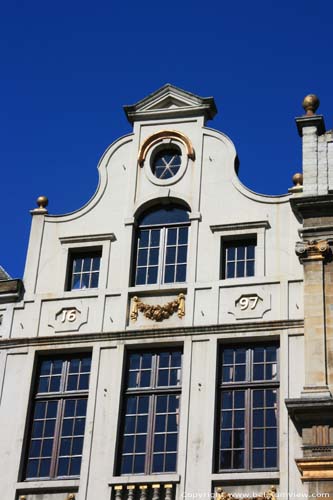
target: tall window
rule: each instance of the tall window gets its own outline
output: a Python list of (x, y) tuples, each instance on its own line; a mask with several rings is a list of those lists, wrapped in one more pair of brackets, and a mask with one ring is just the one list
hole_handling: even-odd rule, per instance
[(187, 211), (180, 207), (173, 206), (169, 208), (160, 208), (148, 211), (139, 219), (138, 224), (135, 261), (135, 273), (134, 284), (138, 285), (164, 283), (186, 282), (186, 277), (188, 242), (189, 217)]
[(222, 240), (222, 279), (229, 278), (249, 277), (255, 275), (255, 259), (256, 237), (237, 240)]
[(26, 479), (42, 478), (47, 479), (66, 477), (79, 476), (80, 472), (84, 434), (91, 361), (91, 355), (84, 354), (70, 357), (61, 357), (46, 359), (41, 359), (38, 367), (37, 378), (31, 427), (29, 437), (27, 458), (25, 474)]
[(120, 447), (120, 474), (147, 474), (175, 472), (177, 464), (178, 433), (179, 417), (179, 404), (181, 389), (181, 373), (182, 351), (174, 349), (164, 351), (130, 352), (128, 355), (126, 371), (126, 384), (123, 405), (123, 426)]
[(100, 251), (90, 251), (92, 252), (77, 253), (73, 253), (70, 255), (69, 270), (67, 290), (74, 290), (90, 288), (98, 288), (101, 253)]
[(247, 347), (225, 347), (221, 350), (219, 368), (219, 381), (218, 454), (217, 458), (218, 470), (238, 470), (275, 469), (278, 464), (278, 448), (277, 443), (278, 435), (277, 416), (278, 370), (277, 358), (278, 352), (277, 346), (272, 344)]

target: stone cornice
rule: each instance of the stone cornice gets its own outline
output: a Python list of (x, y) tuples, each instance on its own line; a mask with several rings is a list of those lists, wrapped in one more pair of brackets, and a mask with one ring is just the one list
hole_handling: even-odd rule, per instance
[(22, 297), (24, 290), (23, 283), (21, 279), (16, 279), (14, 280), (8, 280), (0, 281), (0, 303), (6, 303), (15, 302), (19, 301)]
[(301, 117), (296, 117), (295, 119), (298, 131), (300, 136), (302, 137), (303, 135), (303, 128), (308, 127), (316, 127), (318, 136), (319, 135), (321, 135), (325, 133), (325, 126), (324, 119), (323, 115), (315, 115), (309, 115), (311, 116), (306, 115)]
[(323, 457), (313, 458), (315, 457), (298, 459), (295, 460), (298, 468), (301, 473), (301, 478), (303, 482), (306, 481), (331, 480), (333, 479), (333, 456), (323, 458)]
[(305, 219), (312, 218), (310, 217), (317, 218), (322, 217), (333, 216), (333, 194), (324, 195), (300, 196), (290, 198), (290, 203), (293, 211), (298, 220), (301, 222)]
[(270, 229), (270, 225), (269, 221), (265, 220), (261, 220), (263, 221), (250, 221), (239, 223), (233, 223), (223, 224), (211, 225), (210, 228), (212, 232), (234, 231), (241, 230), (255, 230), (261, 228), (266, 229)]
[(53, 346), (66, 344), (91, 343), (95, 342), (132, 340), (151, 339), (153, 340), (174, 337), (184, 337), (193, 336), (198, 337), (206, 335), (222, 335), (227, 337), (233, 334), (247, 334), (247, 341), (250, 337), (252, 333), (254, 338), (257, 334), (263, 334), (268, 337), (267, 333), (277, 332), (276, 335), (285, 330), (296, 330), (301, 334), (304, 327), (304, 320), (279, 320), (281, 321), (253, 322), (248, 322), (240, 324), (226, 324), (206, 326), (176, 327), (170, 328), (130, 329), (113, 332), (58, 334), (53, 336), (30, 337), (20, 338), (0, 339), (0, 348), (6, 349), (24, 347), (32, 347)]

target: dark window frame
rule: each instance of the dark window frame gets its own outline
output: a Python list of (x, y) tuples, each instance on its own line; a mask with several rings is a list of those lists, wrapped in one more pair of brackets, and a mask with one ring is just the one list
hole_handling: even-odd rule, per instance
[[(246, 472), (277, 471), (279, 468), (279, 392), (280, 384), (279, 355), (280, 351), (278, 342), (272, 341), (267, 342), (246, 344), (224, 344), (219, 346), (217, 374), (217, 389), (216, 396), (217, 400), (216, 411), (215, 467), (213, 468), (219, 473), (232, 472)], [(230, 410), (232, 415), (232, 422), (231, 427), (225, 426), (226, 431), (230, 430), (232, 435), (235, 429), (244, 430), (244, 446), (233, 446), (235, 435), (232, 436), (232, 444), (230, 448), (222, 445), (222, 431), (224, 428), (222, 422), (222, 414), (223, 408), (222, 395), (226, 393), (231, 393), (233, 402), (235, 397), (236, 392), (244, 392), (244, 405), (237, 408), (232, 404), (233, 410), (227, 405), (224, 410)], [(253, 380), (254, 363), (253, 363), (255, 348), (263, 349), (270, 348), (276, 348), (276, 378), (265, 380)], [(224, 367), (233, 366), (235, 378), (236, 376), (236, 364), (223, 365), (223, 352), (228, 349), (245, 350), (246, 354), (245, 360), (245, 376), (246, 380), (224, 382), (222, 376)], [(263, 450), (264, 461), (266, 461), (265, 451), (269, 449), (276, 449), (276, 464), (272, 466), (255, 467), (253, 463), (253, 454), (254, 450)], [(254, 446), (254, 429), (262, 431), (265, 435), (265, 441), (267, 438), (266, 430), (271, 428), (276, 429), (272, 439), (276, 438), (276, 446)], [(253, 426), (254, 412), (258, 409), (263, 410), (265, 420), (267, 417), (266, 411), (274, 409), (276, 426)], [(268, 391), (275, 392), (276, 396), (274, 407), (265, 405), (262, 407), (254, 406), (254, 391)], [(234, 467), (234, 457), (233, 452), (244, 449), (244, 467)], [(244, 426), (240, 427), (234, 424), (235, 420), (235, 411), (244, 409)], [(223, 467), (221, 463), (222, 459), (222, 453), (225, 453), (231, 449), (231, 462), (229, 467)], [(265, 392), (265, 403), (267, 400), (267, 392)], [(266, 366), (264, 362), (264, 368), (266, 371)]]
[[(180, 413), (180, 402), (182, 390), (182, 380), (183, 350), (182, 345), (158, 349), (136, 350), (128, 350), (125, 354), (125, 358), (122, 395), (122, 403), (120, 407), (120, 418), (121, 424), (117, 449), (116, 474), (121, 475), (148, 475), (171, 474), (176, 472), (178, 460), (179, 427)], [(131, 356), (144, 356), (152, 355), (151, 369), (140, 369), (139, 372), (150, 371), (150, 384), (137, 387), (130, 387), (130, 372)], [(168, 438), (171, 434), (176, 436), (176, 449), (169, 452), (176, 456), (174, 470), (154, 471), (154, 455), (163, 454), (163, 470), (167, 466), (166, 457), (167, 453), (166, 444)], [(169, 372), (168, 379), (170, 383), (171, 370), (178, 370), (177, 383), (169, 385), (158, 385), (158, 378), (161, 370), (160, 357), (169, 353), (169, 368), (164, 368)], [(143, 471), (135, 472), (135, 463), (136, 455), (145, 454)], [(136, 447), (137, 435), (145, 434), (145, 450), (137, 452)], [(156, 436), (163, 435), (164, 443), (163, 452), (154, 450)], [(146, 431), (138, 431), (138, 419), (143, 415), (147, 415), (147, 426)], [(140, 398), (148, 398), (148, 408), (147, 413), (139, 413)], [(135, 427), (132, 432), (126, 432), (128, 423), (125, 417), (133, 418), (133, 414), (136, 420)], [(136, 413), (127, 413), (130, 398), (137, 398), (136, 405)], [(133, 436), (134, 441), (132, 452), (127, 452), (125, 446), (125, 439)], [(123, 470), (123, 459), (126, 455), (131, 458), (131, 471)], [(180, 356), (180, 364), (179, 368), (173, 368), (171, 358), (173, 354)], [(164, 431), (157, 428), (157, 417), (165, 415)], [(162, 404), (165, 400), (167, 405), (165, 412), (161, 412), (157, 407), (159, 397)], [(174, 418), (176, 425), (176, 430), (169, 430), (168, 418)], [(169, 412), (171, 399), (177, 401), (175, 409)], [(141, 384), (141, 374), (136, 376), (136, 384)], [(140, 361), (140, 368), (143, 362)]]
[[(89, 351), (70, 354), (44, 356), (38, 357), (33, 378), (33, 390), (32, 399), (28, 414), (24, 459), (22, 471), (22, 479), (26, 481), (32, 481), (76, 478), (80, 477), (85, 431), (92, 355)], [(49, 474), (40, 474), (43, 459), (50, 462)], [(29, 461), (38, 461), (37, 474), (29, 474)], [(67, 473), (59, 474), (59, 463), (62, 458), (64, 463), (68, 459)], [(50, 373), (42, 374), (42, 363), (50, 363), (52, 367)], [(38, 391), (42, 384), (41, 379), (48, 379), (48, 390)], [(79, 469), (77, 473), (71, 473), (72, 462), (73, 458), (77, 461), (75, 467)], [(43, 455), (43, 445), (51, 446), (51, 452), (47, 455)], [(75, 363), (79, 359), (79, 371), (72, 371), (71, 363)], [(89, 365), (89, 370), (82, 370), (82, 359)], [(39, 454), (31, 452), (36, 443), (40, 449)], [(54, 371), (54, 365), (62, 363), (61, 371)], [(42, 427), (41, 435), (34, 435), (34, 431), (38, 429), (38, 425)], [(65, 425), (71, 425), (71, 434), (65, 433)], [(59, 385), (58, 390), (49, 390), (54, 383)], [(64, 448), (69, 445), (71, 451), (64, 455)], [(83, 384), (84, 388), (79, 387), (83, 379), (82, 375), (87, 381)], [(75, 383), (76, 376), (76, 389), (69, 388), (71, 384)], [(50, 407), (52, 413), (55, 408), (55, 414), (48, 415)], [(50, 433), (47, 430), (47, 426), (51, 423)], [(82, 449), (78, 452), (77, 446)]]
[[(243, 236), (241, 235), (233, 237), (221, 237), (221, 254), (220, 275), (220, 279), (233, 279), (251, 277), (256, 276), (256, 256), (257, 238), (257, 234), (248, 234)], [(253, 257), (248, 257), (248, 247), (254, 246), (254, 252)], [(233, 248), (235, 249), (235, 255), (233, 259), (228, 257), (229, 249)], [(231, 276), (227, 265), (232, 263), (234, 263), (234, 267), (233, 276)], [(238, 275), (237, 263), (243, 263), (243, 272)], [(253, 263), (253, 272), (248, 272), (246, 264), (251, 262)], [(238, 248), (244, 248), (244, 257), (238, 257)]]
[[(66, 277), (66, 291), (74, 291), (90, 289), (96, 289), (99, 287), (100, 275), (100, 271), (102, 256), (102, 247), (92, 247), (87, 248), (69, 249)], [(77, 288), (73, 287), (73, 275), (80, 276), (80, 283), (82, 283), (82, 276), (84, 275), (88, 276), (89, 286), (81, 286)], [(83, 262), (85, 258), (86, 259), (91, 259), (89, 267), (89, 271), (84, 270), (84, 263), (82, 262), (80, 272), (74, 271), (75, 262), (81, 258)], [(93, 269), (93, 259), (99, 258), (98, 268)], [(92, 278), (93, 274), (97, 276), (97, 282), (96, 286), (91, 286), (92, 282)]]

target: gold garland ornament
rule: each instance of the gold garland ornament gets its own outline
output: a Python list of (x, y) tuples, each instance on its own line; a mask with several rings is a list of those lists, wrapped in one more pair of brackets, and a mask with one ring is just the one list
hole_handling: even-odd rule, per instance
[[(262, 494), (262, 495), (254, 497), (251, 497), (251, 500), (277, 500), (276, 493), (277, 495), (277, 490), (275, 486), (271, 486), (271, 488), (267, 491)], [(215, 499), (218, 500), (238, 500), (240, 499), (236, 497), (231, 494), (226, 492), (220, 487), (219, 486), (216, 490)], [(248, 499), (244, 499), (243, 497), (243, 500), (250, 500)]]
[(141, 312), (148, 319), (158, 322), (168, 318), (176, 312), (180, 320), (185, 314), (185, 295), (181, 292), (176, 299), (163, 305), (154, 305), (146, 304), (139, 300), (137, 296), (133, 297), (132, 306), (130, 317), (132, 321), (136, 321), (138, 317), (138, 313)]

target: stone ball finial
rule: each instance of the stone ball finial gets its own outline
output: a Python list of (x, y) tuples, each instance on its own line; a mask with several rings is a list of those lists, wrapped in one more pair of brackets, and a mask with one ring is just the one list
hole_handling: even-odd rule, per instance
[(295, 173), (292, 178), (293, 184), (297, 187), (299, 187), (303, 185), (303, 174), (301, 173)]
[(306, 115), (311, 115), (315, 114), (315, 113), (318, 108), (320, 104), (320, 101), (318, 97), (314, 94), (309, 94), (303, 99), (302, 106), (306, 113)]
[(37, 204), (39, 209), (45, 209), (48, 205), (48, 198), (45, 196), (39, 196), (36, 201)]

